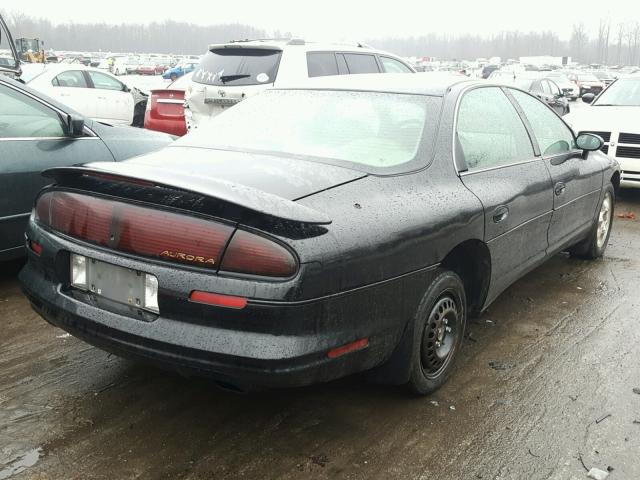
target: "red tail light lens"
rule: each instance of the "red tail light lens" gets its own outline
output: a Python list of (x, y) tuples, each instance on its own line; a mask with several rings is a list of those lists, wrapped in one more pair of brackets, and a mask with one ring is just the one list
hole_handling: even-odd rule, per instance
[(243, 309), (247, 304), (247, 298), (231, 296), (207, 292), (197, 291), (193, 291), (190, 295), (190, 300), (194, 302), (236, 309)]
[(38, 243), (32, 240), (29, 240), (29, 246), (32, 251), (39, 256), (40, 255), (41, 255), (43, 251), (43, 247)]
[(233, 231), (233, 227), (211, 221), (178, 214), (80, 194), (56, 191), (43, 194), (38, 200), (36, 207), (36, 220), (62, 233), (99, 245), (125, 252), (213, 269), (217, 269), (222, 252)]
[(287, 278), (293, 276), (297, 269), (297, 262), (294, 256), (289, 250), (277, 243), (260, 236), (241, 230), (237, 230), (225, 252), (220, 269), (222, 271), (272, 277)]

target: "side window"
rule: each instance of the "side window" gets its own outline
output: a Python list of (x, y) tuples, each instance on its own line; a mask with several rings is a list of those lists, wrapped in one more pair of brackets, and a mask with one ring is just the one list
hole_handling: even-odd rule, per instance
[(543, 84), (539, 81), (535, 81), (531, 86), (530, 91), (533, 92), (543, 92), (542, 85)]
[(381, 62), (386, 73), (412, 73), (409, 67), (408, 67), (401, 62), (395, 59), (388, 57), (382, 56), (378, 56)]
[(102, 89), (120, 91), (124, 91), (124, 84), (117, 80), (109, 76), (99, 72), (89, 71), (86, 73), (88, 73), (96, 89)]
[(561, 92), (558, 86), (554, 81), (550, 80), (548, 80), (548, 82), (550, 89), (552, 95), (557, 96), (561, 94)]
[(577, 148), (573, 134), (569, 128), (564, 123), (553, 111), (540, 101), (524, 93), (512, 89), (512, 93), (520, 105), (526, 116), (531, 126), (543, 156), (548, 156), (560, 154), (568, 152)]
[(311, 77), (327, 76), (332, 75), (338, 75), (338, 67), (334, 52), (309, 52), (307, 55), (307, 60), (308, 76)]
[(344, 75), (349, 74), (349, 72), (344, 55), (345, 54), (337, 53), (336, 58), (338, 66), (338, 70), (340, 75)]
[(67, 71), (59, 73), (52, 81), (52, 85), (62, 87), (83, 88), (88, 88), (85, 78), (82, 71), (76, 71)]
[(351, 74), (380, 73), (379, 72), (378, 64), (374, 55), (362, 54), (355, 54), (345, 53), (344, 57), (348, 66), (349, 72)]
[(0, 138), (62, 137), (65, 135), (60, 117), (55, 111), (37, 101), (10, 88), (0, 85), (0, 119)]
[(542, 91), (546, 94), (551, 94), (551, 90), (548, 81), (544, 80), (541, 81)]
[(532, 144), (523, 123), (514, 107), (502, 90), (495, 87), (473, 89), (465, 94), (460, 103), (457, 120), (457, 136), (468, 167), (471, 171), (505, 165), (532, 159), (534, 155)]

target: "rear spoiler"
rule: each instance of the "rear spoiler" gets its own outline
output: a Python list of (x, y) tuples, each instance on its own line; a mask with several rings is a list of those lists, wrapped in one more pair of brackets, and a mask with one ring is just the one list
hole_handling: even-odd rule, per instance
[(202, 195), (250, 212), (282, 221), (314, 225), (326, 225), (332, 222), (331, 218), (322, 213), (293, 201), (247, 186), (209, 177), (201, 178), (184, 175), (174, 172), (168, 172), (146, 165), (136, 165), (131, 163), (109, 162), (99, 162), (84, 166), (58, 167), (45, 170), (42, 175), (48, 178), (52, 178), (59, 182), (69, 177), (77, 176), (102, 177), (116, 181), (120, 179), (125, 182), (130, 178), (134, 183), (143, 184), (149, 183), (155, 186)]

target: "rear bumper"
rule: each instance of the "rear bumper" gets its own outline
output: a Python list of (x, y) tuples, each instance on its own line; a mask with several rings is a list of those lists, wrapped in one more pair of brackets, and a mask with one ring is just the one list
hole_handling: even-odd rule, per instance
[[(40, 257), (29, 251), (29, 261), (20, 274), (23, 291), (36, 311), (48, 322), (95, 346), (123, 357), (136, 359), (185, 374), (204, 376), (245, 389), (257, 387), (291, 387), (323, 382), (370, 369), (383, 363), (391, 356), (416, 308), (425, 285), (435, 272), (431, 269), (347, 293), (302, 302), (252, 301), (242, 311), (198, 304), (188, 301), (188, 291), (207, 288), (197, 283), (203, 281), (210, 287), (222, 279), (198, 277), (188, 279), (175, 268), (120, 257), (57, 237), (30, 225), (28, 235), (43, 246), (44, 251)], [(161, 315), (149, 322), (136, 318), (126, 306), (111, 308), (89, 298), (80, 298), (67, 284), (69, 251), (154, 274), (159, 278)], [(368, 347), (336, 358), (328, 358), (328, 351), (363, 338), (368, 338)], [(177, 281), (172, 284), (166, 283), (171, 277)]]
[(144, 121), (144, 128), (150, 130), (157, 131), (177, 136), (184, 136), (187, 132), (186, 123), (184, 117), (180, 119), (175, 118), (166, 118), (164, 119), (152, 118), (147, 114)]

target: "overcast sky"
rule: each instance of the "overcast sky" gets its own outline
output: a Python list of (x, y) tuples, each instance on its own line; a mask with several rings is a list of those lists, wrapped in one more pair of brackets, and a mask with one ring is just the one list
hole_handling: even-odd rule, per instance
[(40, 0), (29, 0), (4, 6), (30, 15), (50, 18), (53, 23), (80, 22), (105, 22), (109, 23), (162, 21), (168, 18), (205, 25), (217, 23), (245, 23), (271, 31), (276, 29), (309, 39), (355, 40), (390, 36), (402, 37), (431, 32), (458, 34), (469, 32), (484, 34), (506, 30), (553, 30), (564, 39), (569, 39), (573, 22), (582, 20), (592, 36), (596, 35), (599, 19), (609, 17), (613, 26), (621, 21), (640, 21), (640, 0), (573, 0), (569, 1), (547, 0), (528, 1), (466, 0), (403, 0), (381, 1), (325, 0), (312, 2), (308, 0), (258, 0), (169, 2), (142, 0), (108, 0), (104, 2), (83, 2)]

